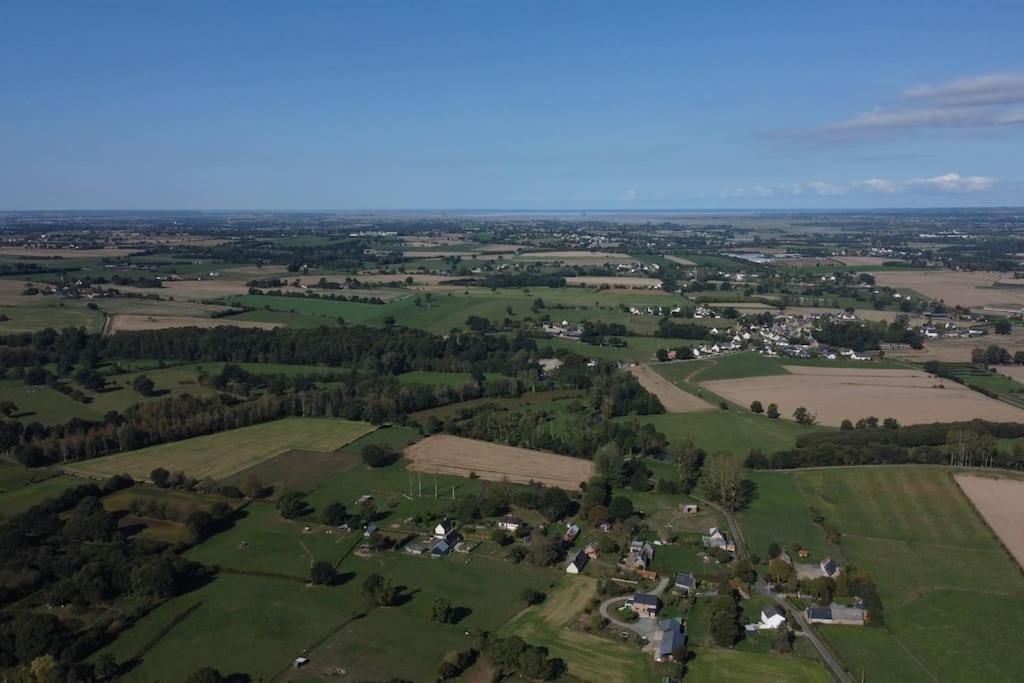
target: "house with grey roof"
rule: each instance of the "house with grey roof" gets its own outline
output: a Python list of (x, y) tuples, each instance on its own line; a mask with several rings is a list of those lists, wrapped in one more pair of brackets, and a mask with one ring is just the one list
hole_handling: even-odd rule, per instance
[(660, 663), (674, 660), (674, 653), (686, 643), (685, 627), (679, 618), (659, 620), (656, 637), (657, 641), (654, 653), (655, 660)]
[(631, 609), (641, 618), (655, 618), (660, 608), (660, 600), (657, 595), (644, 593), (636, 593), (631, 597), (626, 600), (625, 606)]
[(692, 592), (696, 590), (697, 582), (695, 577), (691, 573), (681, 572), (676, 575), (675, 580), (674, 587), (678, 590), (688, 593)]

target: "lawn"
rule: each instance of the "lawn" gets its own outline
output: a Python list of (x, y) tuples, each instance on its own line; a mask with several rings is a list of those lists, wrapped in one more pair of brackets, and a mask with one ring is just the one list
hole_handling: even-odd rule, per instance
[(365, 446), (373, 444), (399, 451), (421, 438), (420, 432), (414, 428), (398, 425), (385, 425), (347, 444), (341, 448), (339, 452), (360, 454)]
[(713, 648), (694, 648), (695, 655), (689, 664), (685, 680), (689, 683), (748, 683), (754, 681), (771, 681), (775, 683), (830, 683), (833, 679), (827, 670), (818, 662), (791, 655), (784, 656)]
[(568, 673), (584, 680), (623, 683), (634, 681), (653, 680), (654, 661), (634, 646), (569, 628), (573, 618), (596, 593), (597, 581), (589, 577), (563, 575), (542, 605), (527, 609), (500, 629), (499, 635), (518, 635), (531, 644), (547, 646), (552, 656), (560, 657), (568, 664)]
[[(851, 669), (865, 671), (868, 679), (890, 681), (967, 680), (981, 674), (992, 680), (1011, 680), (1024, 666), (1024, 652), (1008, 643), (1024, 626), (1024, 577), (943, 467), (914, 466), (843, 468), (798, 471), (791, 474), (804, 498), (844, 533), (839, 554), (840, 564), (855, 564), (872, 574), (883, 600), (887, 628), (868, 634), (849, 634), (834, 628), (824, 631)], [(891, 664), (877, 652), (895, 653)]]
[(366, 423), (324, 418), (286, 418), (280, 420), (113, 455), (77, 463), (67, 469), (88, 476), (108, 477), (120, 473), (127, 473), (140, 480), (148, 479), (153, 469), (161, 467), (171, 471), (182, 471), (193, 477), (225, 478), (291, 449), (327, 452), (335, 450), (371, 431), (373, 427)]

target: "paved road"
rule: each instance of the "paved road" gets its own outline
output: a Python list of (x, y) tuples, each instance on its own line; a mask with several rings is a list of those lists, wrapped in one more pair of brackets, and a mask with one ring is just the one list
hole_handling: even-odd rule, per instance
[[(600, 604), (599, 609), (601, 616), (608, 620), (610, 624), (622, 629), (631, 631), (640, 635), (645, 636), (652, 631), (656, 623), (655, 619), (641, 619), (636, 622), (631, 623), (621, 621), (613, 617), (609, 609), (612, 604), (619, 602), (624, 602), (629, 596), (619, 596), (604, 601)], [(669, 582), (669, 577), (663, 577), (655, 588), (651, 593), (657, 595), (661, 595), (668, 586)]]
[[(841, 683), (854, 683), (853, 679), (840, 661), (814, 631), (810, 623), (806, 620), (802, 611), (795, 608), (782, 597), (776, 594), (764, 582), (760, 581), (754, 587), (755, 591), (770, 598), (797, 622), (808, 641), (813, 645), (822, 661), (829, 669), (835, 679)], [(732, 513), (721, 506), (706, 500), (697, 498), (702, 502), (718, 512), (725, 518), (736, 547), (738, 558), (744, 558), (748, 556), (742, 532)]]
[(776, 594), (764, 583), (760, 582), (753, 588), (759, 593), (771, 599), (794, 619), (800, 627), (806, 639), (814, 646), (819, 656), (831, 672), (834, 678), (841, 683), (854, 683), (854, 679), (846, 670), (842, 663), (812, 629), (811, 624), (806, 620), (802, 611), (795, 608), (786, 601), (783, 597)]

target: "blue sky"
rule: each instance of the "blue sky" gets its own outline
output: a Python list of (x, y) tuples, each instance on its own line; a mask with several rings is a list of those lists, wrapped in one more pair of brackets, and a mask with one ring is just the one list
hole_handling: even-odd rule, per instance
[(1024, 205), (1024, 56), (1020, 36), (1023, 2), (651, 2), (202, 2), (7, 2), (0, 6), (0, 208), (233, 208), (326, 209), (513, 208), (517, 209), (810, 208)]

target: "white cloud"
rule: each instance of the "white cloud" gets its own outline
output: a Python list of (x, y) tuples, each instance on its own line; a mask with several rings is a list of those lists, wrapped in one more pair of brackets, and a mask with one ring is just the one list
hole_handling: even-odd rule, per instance
[(814, 128), (812, 132), (823, 135), (842, 136), (860, 135), (898, 130), (962, 127), (1000, 127), (1024, 124), (1024, 108), (1015, 105), (1024, 104), (1024, 73), (988, 74), (931, 85), (916, 86), (903, 91), (903, 106), (879, 108)]
[(637, 191), (634, 189), (627, 189), (617, 198), (621, 201), (634, 201), (637, 197)]
[(965, 177), (953, 172), (929, 178), (917, 178), (907, 181), (907, 185), (926, 188), (948, 192), (982, 192), (991, 189), (995, 182), (993, 178), (982, 176), (971, 176)]
[(985, 192), (993, 188), (996, 182), (994, 178), (983, 176), (962, 176), (956, 173), (951, 172), (942, 175), (901, 180), (890, 180), (882, 178), (874, 178), (846, 183), (835, 183), (818, 180), (802, 183), (772, 186), (757, 185), (749, 191), (743, 188), (723, 190), (720, 194), (721, 199), (730, 199), (753, 196), (758, 198), (796, 196), (813, 193), (818, 196), (831, 197), (859, 193), (889, 194), (923, 192), (956, 193)]
[(954, 106), (971, 106), (1018, 103), (1024, 102), (1024, 74), (990, 74), (961, 79), (941, 84), (916, 86), (906, 90), (904, 94), (908, 99), (937, 101)]

